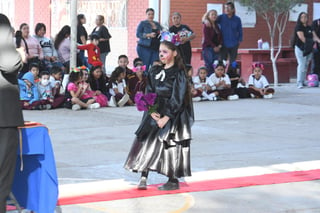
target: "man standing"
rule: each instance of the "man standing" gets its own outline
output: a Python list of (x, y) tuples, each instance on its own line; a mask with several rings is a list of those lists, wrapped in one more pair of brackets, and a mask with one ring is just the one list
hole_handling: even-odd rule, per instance
[(242, 27), (241, 19), (237, 16), (235, 14), (235, 7), (233, 2), (228, 2), (224, 7), (225, 13), (221, 15), (218, 16), (217, 22), (220, 26), (222, 34), (223, 42), (222, 48), (220, 53), (222, 58), (220, 59), (225, 60), (229, 59), (230, 64), (231, 63), (236, 60), (238, 51), (238, 49), (240, 42), (242, 42), (243, 38)]
[(316, 43), (315, 46), (313, 57), (313, 73), (318, 75), (319, 78), (320, 76), (320, 19), (316, 19), (315, 21), (314, 19), (312, 26), (313, 32), (313, 36)]
[(24, 123), (19, 98), (19, 93), (17, 77), (18, 72), (23, 66), (19, 53), (17, 52), (13, 43), (11, 27), (8, 18), (4, 15), (0, 13), (0, 92), (0, 213), (6, 213), (6, 200), (11, 190), (11, 187), (14, 175), (18, 141), (18, 126), (23, 126)]

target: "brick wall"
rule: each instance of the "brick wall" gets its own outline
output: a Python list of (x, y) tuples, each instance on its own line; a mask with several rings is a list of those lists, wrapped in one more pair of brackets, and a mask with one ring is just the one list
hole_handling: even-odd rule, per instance
[[(206, 11), (207, 3), (224, 3), (227, 1), (213, 0), (194, 1), (176, 0), (171, 0), (171, 14), (176, 11), (180, 12), (182, 16), (182, 22), (187, 25), (196, 33), (197, 37), (192, 42), (192, 47), (197, 48), (201, 48), (202, 29), (201, 20), (202, 16)], [(255, 28), (243, 28), (244, 40), (241, 44), (240, 48), (257, 48), (257, 41), (260, 37), (265, 41), (270, 42), (268, 29), (265, 21), (261, 17), (257, 16), (257, 20)], [(288, 46), (295, 24), (295, 22), (288, 22), (283, 38), (283, 45)], [(305, 3), (309, 3), (308, 12), (310, 15), (310, 19), (313, 15), (312, 4), (314, 2), (320, 2), (320, 0), (316, 0), (314, 1), (310, 0), (306, 0)]]
[(131, 64), (128, 66), (132, 66), (132, 62), (137, 55), (136, 50), (137, 43), (138, 39), (136, 36), (136, 30), (139, 23), (141, 21), (146, 19), (145, 11), (148, 7), (148, 0), (137, 0), (131, 1), (133, 0), (128, 0), (127, 5), (128, 3), (127, 9), (128, 7), (128, 19), (127, 17), (128, 25), (128, 55), (130, 63)]

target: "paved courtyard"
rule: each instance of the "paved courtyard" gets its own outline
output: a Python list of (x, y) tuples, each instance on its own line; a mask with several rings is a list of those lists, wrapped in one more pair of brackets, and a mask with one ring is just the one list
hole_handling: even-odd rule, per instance
[[(259, 171), (267, 170), (271, 173), (313, 169), (320, 169), (320, 133), (319, 129), (320, 111), (320, 88), (311, 88), (297, 89), (294, 84), (284, 84), (276, 88), (276, 93), (273, 99), (250, 99), (234, 101), (204, 102), (194, 103), (195, 117), (196, 121), (193, 127), (193, 137), (191, 154), (193, 176), (189, 180), (204, 179), (213, 176), (218, 179), (254, 175)], [(103, 184), (122, 183), (132, 186), (137, 183), (139, 176), (123, 169), (123, 165), (134, 138), (134, 132), (139, 124), (142, 113), (137, 111), (135, 107), (126, 107), (122, 108), (105, 108), (94, 110), (73, 111), (65, 109), (61, 109), (46, 111), (24, 111), (25, 120), (41, 122), (49, 128), (55, 155), (61, 195), (68, 193), (67, 186), (73, 185), (79, 188), (84, 184), (99, 183)], [(312, 181), (219, 190), (168, 195), (64, 206), (59, 207), (63, 213), (95, 212), (156, 212), (202, 212), (206, 213), (249, 212), (320, 212), (320, 180)], [(149, 177), (149, 184), (157, 184), (166, 182), (166, 177), (153, 173)]]

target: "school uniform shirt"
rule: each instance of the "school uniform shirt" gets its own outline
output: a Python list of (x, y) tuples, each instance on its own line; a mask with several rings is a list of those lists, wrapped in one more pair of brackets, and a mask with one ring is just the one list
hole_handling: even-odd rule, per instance
[(116, 95), (114, 91), (114, 89), (118, 89), (118, 92), (122, 94), (125, 94), (126, 83), (124, 78), (122, 81), (118, 83), (119, 82), (112, 83), (112, 88), (109, 89), (109, 93), (113, 96), (115, 96)]
[(222, 81), (225, 81), (226, 84), (231, 85), (231, 82), (229, 76), (226, 74), (225, 74), (221, 77), (217, 77), (215, 73), (214, 73), (209, 76), (209, 85), (213, 88), (211, 89), (221, 90), (225, 89), (225, 88), (221, 86), (217, 87), (215, 85)]
[(258, 79), (256, 79), (254, 75), (250, 75), (248, 82), (249, 87), (250, 86), (254, 86), (256, 88), (265, 88), (269, 87), (269, 84), (265, 76), (264, 75), (260, 75), (262, 76)]
[(206, 85), (209, 85), (209, 78), (207, 77), (203, 80), (201, 80), (199, 76), (195, 76), (194, 78), (193, 76), (192, 82), (193, 80), (194, 87), (195, 89), (204, 88), (205, 88)]

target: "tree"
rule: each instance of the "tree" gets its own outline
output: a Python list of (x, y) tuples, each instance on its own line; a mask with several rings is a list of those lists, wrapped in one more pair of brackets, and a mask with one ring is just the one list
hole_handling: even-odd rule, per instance
[[(266, 22), (268, 27), (270, 38), (270, 59), (272, 63), (273, 72), (274, 78), (274, 85), (277, 86), (278, 84), (278, 72), (276, 64), (277, 59), (281, 51), (282, 45), (282, 37), (284, 32), (286, 28), (286, 23), (287, 25), (290, 10), (295, 6), (301, 3), (305, 0), (238, 0), (241, 5), (246, 6), (250, 9), (254, 9), (258, 15), (262, 17)], [(278, 37), (278, 48), (276, 52), (274, 47), (275, 39), (276, 34)]]

